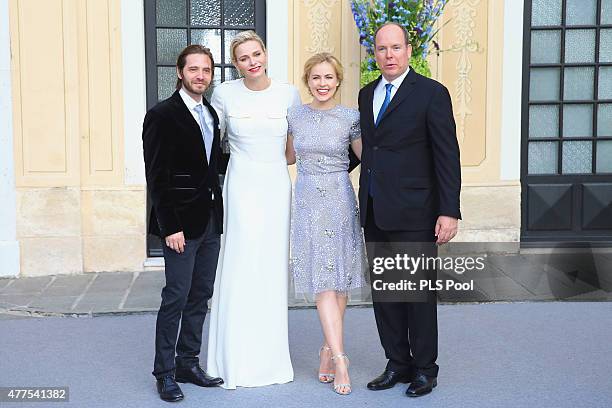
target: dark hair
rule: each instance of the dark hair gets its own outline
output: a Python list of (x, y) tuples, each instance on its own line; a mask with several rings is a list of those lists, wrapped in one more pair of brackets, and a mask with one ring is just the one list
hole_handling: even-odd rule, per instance
[(396, 22), (388, 21), (383, 24), (376, 29), (374, 35), (374, 44), (376, 47), (376, 37), (379, 31), (383, 28), (389, 26), (395, 26), (401, 29), (404, 35), (405, 39), (405, 43), (406, 45), (410, 45), (410, 36), (408, 30), (402, 25)]
[[(193, 44), (184, 48), (181, 52), (177, 58), (176, 66), (179, 72), (183, 72), (182, 71), (186, 64), (186, 59), (188, 55), (195, 54), (203, 54), (209, 57), (211, 62), (211, 68), (212, 70), (211, 75), (211, 79), (214, 75), (214, 59), (212, 53), (209, 48), (203, 46), (198, 44)], [(182, 80), (177, 76), (176, 90), (180, 89), (182, 85)]]

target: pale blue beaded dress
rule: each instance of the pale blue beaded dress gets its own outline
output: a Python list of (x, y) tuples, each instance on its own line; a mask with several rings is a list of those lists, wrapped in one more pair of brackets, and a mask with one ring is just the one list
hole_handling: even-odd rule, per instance
[(347, 171), (349, 164), (348, 149), (351, 141), (360, 138), (359, 111), (338, 105), (328, 110), (317, 110), (306, 104), (289, 108), (287, 119), (296, 154), (297, 176), (293, 197), (291, 218), (290, 263), (296, 294), (314, 295), (331, 290), (346, 295), (353, 290), (367, 286), (367, 264), (363, 237), (355, 194)]

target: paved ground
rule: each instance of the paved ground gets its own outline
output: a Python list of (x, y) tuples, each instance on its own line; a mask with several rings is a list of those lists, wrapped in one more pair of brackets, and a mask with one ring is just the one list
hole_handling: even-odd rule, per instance
[[(367, 391), (365, 384), (383, 369), (384, 356), (379, 344), (371, 308), (348, 308), (346, 322), (346, 349), (351, 359), (351, 370), (354, 392), (349, 396), (336, 396), (330, 386), (317, 383), (315, 372), (317, 365), (316, 351), (322, 341), (316, 312), (311, 309), (294, 309), (289, 312), (290, 343), (295, 380), (289, 384), (231, 391), (220, 389), (203, 389), (189, 384), (182, 386), (187, 398), (174, 406), (185, 407), (435, 407), (514, 408), (518, 407), (567, 408), (582, 407), (609, 408), (612, 404), (612, 383), (609, 376), (612, 360), (609, 341), (612, 337), (612, 302), (529, 302), (445, 305), (439, 306), (440, 352), (438, 361), (440, 365), (439, 385), (432, 394), (415, 400), (404, 397), (405, 385), (378, 392)], [(4, 407), (39, 407), (135, 408), (172, 406), (158, 400), (151, 371), (153, 352), (154, 314), (69, 318), (53, 317), (0, 320), (0, 386), (69, 386), (70, 403), (0, 403)], [(274, 356), (270, 356), (270, 364), (274, 365)], [(204, 345), (202, 359), (206, 358)]]
[[(432, 395), (416, 400), (409, 400), (403, 395), (405, 385), (383, 392), (369, 392), (364, 385), (382, 370), (385, 359), (379, 344), (368, 296), (354, 298), (347, 312), (346, 333), (347, 351), (352, 361), (353, 395), (341, 398), (315, 380), (316, 352), (321, 342), (320, 327), (315, 313), (304, 300), (291, 297), (290, 324), (290, 343), (296, 381), (287, 385), (229, 391), (184, 385), (186, 398), (179, 406), (200, 408), (207, 406), (239, 408), (269, 406), (304, 407), (354, 407), (358, 406), (465, 407), (611, 407), (612, 402), (610, 339), (612, 335), (612, 260), (611, 254), (555, 256), (523, 255), (489, 256), (486, 270), (477, 274), (442, 274), (438, 276), (461, 282), (474, 281), (474, 290), (461, 292), (440, 291), (439, 321), (440, 333), (440, 385)], [(106, 273), (0, 280), (0, 387), (27, 386), (69, 386), (71, 403), (0, 403), (0, 406), (39, 407), (144, 407), (169, 406), (158, 400), (151, 371), (155, 317), (164, 280), (163, 272)], [(206, 358), (204, 345), (202, 360)]]
[[(439, 291), (440, 302), (538, 301), (547, 300), (599, 301), (612, 300), (612, 253), (587, 253), (583, 254), (533, 255), (494, 255), (487, 258), (485, 270), (460, 275), (455, 273), (439, 274), (438, 278), (451, 279), (458, 282), (474, 281), (474, 289), (469, 291)], [(161, 289), (164, 284), (163, 271), (147, 272), (96, 273), (80, 275), (63, 275), (43, 277), (11, 279), (0, 279), (0, 312), (25, 315), (94, 315), (141, 312), (155, 312), (159, 306)], [(297, 307), (313, 305), (303, 299), (298, 299), (290, 294), (290, 306)], [(353, 297), (352, 304), (370, 304), (369, 294)]]

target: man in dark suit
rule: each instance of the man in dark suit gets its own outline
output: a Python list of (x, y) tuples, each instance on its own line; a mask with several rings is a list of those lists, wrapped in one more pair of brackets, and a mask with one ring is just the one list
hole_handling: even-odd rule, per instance
[(156, 330), (154, 372), (160, 398), (166, 401), (180, 401), (184, 395), (176, 382), (187, 382), (206, 387), (219, 386), (223, 379), (210, 377), (200, 368), (198, 356), (201, 346), (203, 325), (207, 311), (207, 302), (212, 296), (222, 230), (223, 208), (218, 169), (221, 157), (218, 115), (203, 95), (211, 83), (214, 71), (213, 57), (209, 49), (198, 45), (190, 45), (182, 51), (177, 60), (177, 89), (171, 97), (159, 103), (146, 113), (143, 126), (143, 140), (147, 187), (153, 204), (149, 224), (149, 232), (157, 235), (165, 241), (164, 250), (166, 284), (162, 291), (162, 301), (157, 317)]
[[(375, 37), (375, 58), (383, 76), (361, 89), (359, 96), (359, 105), (363, 146), (359, 198), (366, 243), (429, 243), (436, 251), (434, 243), (443, 244), (454, 237), (460, 217), (459, 200), (461, 182), (459, 152), (450, 97), (446, 88), (438, 82), (419, 75), (409, 67), (411, 48), (405, 28), (395, 23), (387, 23), (377, 30)], [(378, 331), (388, 362), (385, 372), (368, 384), (370, 390), (380, 390), (393, 387), (397, 382), (410, 383), (406, 393), (409, 397), (430, 393), (437, 383), (437, 306), (434, 292), (424, 301), (410, 301), (398, 302), (372, 297)], [(370, 259), (377, 256), (376, 249), (368, 254)]]

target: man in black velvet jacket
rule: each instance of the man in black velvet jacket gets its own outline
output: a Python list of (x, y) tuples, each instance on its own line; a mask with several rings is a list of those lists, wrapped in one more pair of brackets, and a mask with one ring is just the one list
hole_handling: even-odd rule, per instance
[[(460, 218), (459, 199), (461, 179), (459, 153), (450, 96), (446, 88), (437, 82), (417, 74), (409, 65), (411, 50), (406, 30), (398, 24), (386, 23), (375, 34), (375, 58), (383, 76), (361, 89), (359, 96), (359, 106), (363, 145), (359, 197), (361, 216), (366, 242), (387, 245), (391, 243), (429, 243), (435, 253), (435, 243), (442, 244), (453, 238)], [(406, 392), (407, 396), (419, 396), (430, 392), (437, 383), (438, 367), (436, 363), (438, 349), (436, 304), (435, 293), (423, 302), (407, 301), (403, 302), (376, 300), (373, 293), (373, 304), (378, 331), (388, 362), (385, 372), (367, 385), (370, 390), (389, 389), (398, 382), (411, 383)], [(368, 245), (370, 259), (377, 256), (372, 246)]]
[(177, 60), (177, 89), (171, 97), (159, 103), (146, 113), (143, 125), (143, 147), (148, 191), (153, 204), (149, 224), (149, 232), (157, 235), (165, 241), (164, 250), (166, 284), (162, 292), (162, 299), (156, 322), (155, 357), (153, 374), (157, 380), (157, 387), (161, 400), (176, 401), (183, 399), (183, 394), (177, 382), (187, 382), (206, 387), (221, 385), (223, 379), (210, 377), (200, 368), (198, 356), (201, 346), (203, 325), (207, 310), (207, 302), (212, 296), (222, 230), (223, 210), (222, 195), (219, 183), (219, 170), (221, 155), (218, 115), (203, 96), (212, 80), (214, 69), (213, 57), (209, 49), (198, 45), (190, 45), (182, 51)]

